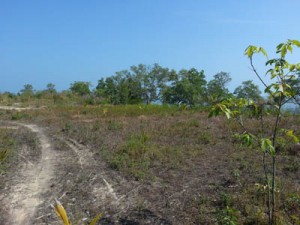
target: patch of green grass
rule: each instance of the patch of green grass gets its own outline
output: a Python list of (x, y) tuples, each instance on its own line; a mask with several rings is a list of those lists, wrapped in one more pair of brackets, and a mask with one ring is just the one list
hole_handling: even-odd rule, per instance
[(62, 130), (62, 131), (67, 133), (71, 131), (73, 128), (73, 124), (70, 122), (66, 122), (63, 127)]
[(119, 150), (115, 152), (110, 161), (111, 166), (116, 169), (130, 174), (137, 178), (142, 180), (148, 176), (149, 176), (149, 169), (151, 158), (154, 152), (152, 148), (148, 143), (149, 137), (147, 134), (143, 133), (139, 135), (132, 135)]
[(223, 192), (221, 192), (219, 196), (219, 209), (217, 215), (218, 224), (223, 225), (235, 225), (240, 224), (239, 221), (240, 213), (233, 205), (232, 197), (230, 194)]
[(13, 113), (11, 116), (11, 120), (18, 120), (25, 119), (29, 119), (32, 117), (28, 114), (23, 112), (15, 112), (17, 113)]
[(109, 130), (116, 131), (114, 130), (119, 130), (123, 129), (123, 124), (115, 120), (109, 120), (108, 122), (107, 129)]
[(296, 158), (292, 158), (292, 159), (288, 161), (290, 162), (286, 164), (283, 168), (283, 170), (290, 172), (297, 173), (299, 171), (300, 167), (300, 160)]
[(163, 146), (159, 146), (151, 142), (151, 137), (146, 133), (142, 132), (141, 134), (135, 134), (129, 137), (127, 141), (123, 145), (121, 148), (114, 152), (110, 160), (109, 159), (111, 167), (131, 175), (137, 179), (142, 180), (150, 178), (155, 178), (151, 170), (157, 164), (166, 163), (170, 167), (176, 167), (179, 163), (182, 156), (182, 152), (177, 148), (167, 147)]
[(210, 144), (214, 144), (216, 142), (215, 139), (208, 131), (204, 130), (205, 131), (200, 131), (198, 138), (198, 142), (201, 144), (207, 145)]
[(187, 208), (190, 211), (194, 209), (193, 218), (194, 223), (197, 224), (214, 224), (218, 221), (212, 216), (216, 213), (216, 207), (213, 205), (214, 201), (212, 201), (211, 196), (203, 195), (199, 193), (199, 194), (194, 195), (189, 201)]
[(300, 194), (298, 193), (291, 193), (293, 194), (289, 194), (286, 198), (283, 205), (283, 209), (286, 213), (287, 214), (289, 219), (292, 224), (300, 224)]

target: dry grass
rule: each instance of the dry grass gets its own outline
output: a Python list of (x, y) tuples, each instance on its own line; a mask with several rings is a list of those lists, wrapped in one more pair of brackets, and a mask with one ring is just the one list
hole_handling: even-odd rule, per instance
[[(266, 194), (261, 186), (263, 175), (260, 150), (243, 147), (231, 136), (235, 132), (240, 130), (237, 126), (222, 118), (208, 119), (206, 111), (154, 106), (69, 106), (62, 105), (34, 111), (22, 112), (28, 116), (19, 116), (17, 120), (30, 121), (48, 127), (51, 133), (71, 138), (93, 150), (95, 154), (106, 160), (108, 170), (115, 169), (128, 179), (137, 180), (142, 186), (140, 192), (142, 203), (137, 204), (137, 212), (125, 216), (138, 220), (140, 214), (146, 210), (162, 215), (177, 224), (225, 224), (224, 221), (229, 218), (236, 224), (266, 224), (266, 217), (264, 205)], [(299, 190), (300, 170), (299, 155), (291, 155), (288, 146), (278, 155), (278, 194), (277, 199), (279, 207), (277, 214), (278, 224), (299, 224), (300, 216), (300, 194)], [(291, 115), (282, 118), (282, 124), (292, 128), (299, 136), (300, 124), (300, 117)], [(251, 130), (259, 132), (258, 126), (253, 119), (245, 122), (250, 126)], [(1, 114), (1, 118), (12, 119), (13, 114), (5, 113)]]

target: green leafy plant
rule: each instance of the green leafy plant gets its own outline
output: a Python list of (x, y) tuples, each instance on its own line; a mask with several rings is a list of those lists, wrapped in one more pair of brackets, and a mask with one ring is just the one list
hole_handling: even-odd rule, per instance
[(13, 113), (11, 117), (11, 120), (17, 120), (26, 119), (30, 118), (30, 115), (26, 113), (20, 112), (15, 112), (17, 113)]
[(218, 223), (224, 225), (237, 225), (238, 223), (238, 210), (232, 207), (231, 196), (226, 193), (222, 192), (221, 194), (220, 192), (220, 206), (221, 208), (218, 214)]
[[(279, 54), (278, 58), (268, 59), (267, 53), (263, 48), (250, 45), (245, 51), (245, 55), (249, 58), (251, 67), (253, 71), (265, 88), (264, 92), (268, 95), (268, 99), (264, 101), (259, 101), (255, 102), (248, 99), (229, 97), (214, 105), (211, 109), (209, 116), (217, 116), (223, 113), (229, 120), (233, 120), (240, 125), (242, 132), (234, 134), (242, 143), (248, 146), (254, 146), (260, 149), (263, 155), (262, 163), (264, 170), (265, 182), (264, 186), (266, 187), (268, 195), (266, 204), (269, 224), (276, 224), (276, 210), (277, 210), (275, 189), (276, 185), (276, 160), (280, 147), (285, 140), (291, 141), (298, 143), (299, 139), (293, 130), (286, 129), (282, 129), (281, 118), (283, 114), (283, 107), (288, 103), (294, 102), (299, 105), (298, 98), (298, 85), (300, 74), (300, 63), (296, 64), (291, 64), (285, 59), (288, 52), (292, 53), (293, 47), (300, 47), (300, 42), (296, 40), (288, 40), (287, 42), (279, 44), (276, 48), (276, 53)], [(271, 82), (268, 85), (257, 71), (253, 63), (253, 56), (258, 53), (263, 54), (267, 59), (265, 65), (269, 67), (266, 73), (270, 78)], [(260, 127), (255, 131), (245, 124), (246, 117), (255, 118), (260, 121)], [(272, 117), (273, 121), (270, 126), (266, 130), (266, 116)], [(267, 156), (271, 158), (271, 165), (269, 169), (266, 160)]]

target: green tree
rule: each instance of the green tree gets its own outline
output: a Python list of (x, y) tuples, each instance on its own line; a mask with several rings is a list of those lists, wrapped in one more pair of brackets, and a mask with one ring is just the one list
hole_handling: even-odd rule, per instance
[(103, 92), (105, 97), (108, 99), (109, 103), (114, 104), (118, 104), (119, 102), (118, 92), (114, 77), (107, 77), (105, 81), (105, 88)]
[(214, 75), (214, 79), (208, 82), (207, 87), (207, 91), (206, 96), (207, 94), (207, 100), (209, 103), (213, 103), (218, 102), (223, 99), (229, 96), (230, 94), (229, 90), (227, 88), (228, 83), (232, 80), (229, 74), (229, 73), (224, 72), (220, 72)]
[(23, 89), (21, 89), (19, 95), (21, 96), (21, 100), (23, 101), (27, 101), (33, 98), (36, 92), (35, 91), (33, 88), (34, 87), (30, 84), (25, 84)]
[(199, 71), (194, 68), (192, 68), (189, 70), (182, 69), (177, 75), (173, 70), (170, 74), (172, 80), (170, 86), (165, 86), (163, 93), (163, 103), (176, 104), (186, 104), (190, 106), (199, 105), (203, 105), (205, 101), (205, 89), (206, 83), (204, 71)]
[(55, 94), (57, 92), (55, 88), (55, 84), (51, 83), (48, 83), (46, 87), (46, 92), (50, 93), (51, 94)]
[(141, 84), (138, 78), (130, 73), (129, 71), (125, 70), (118, 72), (113, 76), (107, 78), (99, 80), (97, 85), (96, 90), (97, 95), (104, 99), (106, 101), (112, 104), (133, 104), (142, 102), (142, 93)]
[(154, 66), (149, 66), (142, 64), (137, 65), (139, 66), (132, 66), (130, 70), (134, 73), (133, 74), (140, 82), (141, 87), (142, 91), (142, 97), (145, 103), (148, 104), (157, 101), (161, 99), (162, 91), (166, 81), (167, 81), (169, 72), (168, 68), (164, 68), (157, 64), (152, 65)]
[(91, 85), (90, 82), (77, 81), (73, 83), (70, 86), (70, 88), (71, 92), (77, 95), (82, 96), (89, 95), (91, 93), (90, 88)]
[(238, 86), (234, 91), (233, 94), (238, 98), (244, 98), (248, 100), (252, 100), (256, 101), (262, 99), (261, 95), (261, 91), (259, 89), (258, 85), (256, 85), (250, 80), (242, 82), (242, 85)]
[(23, 89), (20, 90), (20, 94), (25, 96), (29, 96), (31, 97), (33, 96), (35, 92), (32, 85), (30, 84), (25, 84)]
[(128, 89), (128, 103), (131, 104), (135, 104), (144, 102), (142, 97), (143, 91), (142, 89), (140, 80), (135, 76), (131, 74), (129, 76), (128, 74), (126, 81), (126, 85)]
[[(295, 87), (291, 81), (295, 80), (300, 71), (300, 63), (296, 64), (290, 64), (286, 59), (287, 52), (292, 52), (294, 46), (300, 47), (300, 42), (296, 40), (289, 40), (285, 43), (279, 44), (276, 48), (276, 53), (280, 56), (266, 61), (266, 64), (269, 68), (267, 72), (271, 80), (270, 84), (264, 81), (262, 76), (258, 73), (253, 63), (253, 56), (258, 53), (261, 53), (267, 57), (267, 53), (263, 48), (250, 45), (245, 52), (250, 61), (253, 71), (265, 87), (264, 92), (269, 95), (269, 99), (267, 103), (268, 107), (265, 107), (265, 104), (258, 104), (253, 101), (249, 103), (246, 99), (230, 98), (226, 99), (219, 103), (213, 106), (209, 116), (213, 116), (224, 113), (228, 119), (232, 119), (238, 123), (242, 129), (241, 133), (236, 134), (243, 144), (255, 146), (260, 149), (263, 155), (263, 165), (265, 180), (265, 186), (268, 192), (267, 203), (268, 220), (270, 225), (276, 224), (276, 212), (278, 208), (275, 194), (276, 190), (276, 160), (279, 153), (278, 151), (283, 144), (293, 141), (299, 143), (299, 138), (294, 134), (293, 130), (289, 129), (283, 128), (281, 121), (283, 106), (296, 97)], [(245, 118), (250, 113), (243, 113), (249, 109), (253, 115), (256, 115), (262, 125), (257, 128), (257, 133), (249, 129), (245, 123)], [(267, 130), (265, 126), (266, 121), (265, 118), (271, 106), (273, 113), (273, 125), (269, 125)], [(266, 161), (267, 157), (271, 159), (271, 164), (270, 168)], [(268, 120), (270, 123), (270, 116)]]

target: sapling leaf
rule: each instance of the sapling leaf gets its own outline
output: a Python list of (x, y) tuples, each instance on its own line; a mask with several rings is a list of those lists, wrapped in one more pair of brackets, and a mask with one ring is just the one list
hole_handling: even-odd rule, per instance
[(266, 87), (264, 91), (266, 93), (270, 93), (270, 91), (272, 87), (272, 85), (270, 85)]
[(288, 47), (284, 46), (281, 51), (281, 57), (284, 58), (287, 52), (287, 48)]
[(289, 50), (292, 54), (292, 47), (293, 46), (289, 45), (287, 46), (287, 50)]
[(254, 136), (250, 134), (246, 133), (248, 134), (242, 134), (241, 136), (242, 144), (247, 146), (251, 146), (253, 143)]
[(261, 52), (264, 56), (268, 57), (267, 53), (264, 48), (260, 47), (259, 48), (258, 52)]
[(254, 53), (254, 46), (250, 45), (246, 48), (246, 49), (244, 53), (244, 54), (248, 56), (248, 58), (252, 57), (252, 56)]
[(231, 111), (229, 109), (225, 109), (227, 110), (224, 110), (225, 116), (226, 114), (227, 119), (230, 119), (231, 117)]
[(296, 65), (290, 65), (289, 70), (289, 71), (293, 71), (295, 69)]
[(299, 138), (294, 134), (293, 130), (287, 130), (286, 133), (287, 136), (291, 138), (292, 138), (292, 140), (296, 143), (300, 142), (299, 141)]
[(291, 43), (297, 46), (298, 47), (300, 47), (300, 41), (296, 40), (291, 40)]
[(221, 111), (219, 104), (215, 105), (214, 107), (212, 107), (211, 111), (210, 111), (208, 116), (209, 118), (214, 116), (218, 116)]
[(262, 138), (261, 141), (261, 148), (263, 152), (269, 152), (271, 156), (273, 156), (274, 158), (275, 154), (275, 148), (272, 144), (271, 140), (266, 138)]

